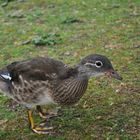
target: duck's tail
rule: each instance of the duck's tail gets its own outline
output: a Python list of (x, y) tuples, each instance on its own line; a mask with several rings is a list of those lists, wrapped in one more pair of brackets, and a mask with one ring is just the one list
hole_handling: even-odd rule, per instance
[(0, 70), (0, 92), (5, 93), (9, 93), (9, 84), (11, 80), (11, 78), (10, 74), (6, 71)]

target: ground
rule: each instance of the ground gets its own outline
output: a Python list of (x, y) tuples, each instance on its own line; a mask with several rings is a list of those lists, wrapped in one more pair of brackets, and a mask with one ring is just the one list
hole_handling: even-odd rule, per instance
[[(49, 56), (60, 60), (70, 65), (78, 63), (81, 58), (89, 54), (94, 53), (103, 54), (110, 58), (114, 66), (123, 77), (123, 81), (118, 81), (104, 77), (100, 78), (92, 78), (89, 82), (88, 89), (83, 97), (76, 106), (69, 107), (62, 107), (61, 109), (62, 115), (49, 121), (51, 125), (55, 127), (53, 135), (38, 135), (29, 130), (27, 118), (26, 109), (14, 103), (8, 98), (0, 94), (0, 140), (61, 140), (140, 140), (140, 1), (138, 0), (76, 0), (67, 1), (63, 0), (11, 0), (6, 6), (5, 0), (1, 0), (0, 17), (0, 68), (11, 62), (19, 60), (31, 58), (37, 56)], [(35, 117), (37, 123), (40, 120), (35, 111)]]

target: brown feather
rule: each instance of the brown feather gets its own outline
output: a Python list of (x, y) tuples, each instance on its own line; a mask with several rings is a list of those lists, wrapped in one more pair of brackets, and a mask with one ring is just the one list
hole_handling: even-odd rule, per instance
[(72, 68), (67, 67), (67, 66), (60, 61), (59, 61), (49, 58), (37, 57), (39, 58), (33, 58), (35, 59), (28, 60), (17, 62), (11, 63), (11, 64), (7, 66), (7, 70), (8, 70), (12, 78), (12, 81), (17, 82), (19, 81), (19, 75), (21, 75), (23, 76), (25, 80), (34, 80), (32, 81), (39, 80), (44, 81), (52, 78), (53, 74), (57, 74), (55, 75), (59, 78), (66, 78), (72, 75), (73, 73), (70, 72)]

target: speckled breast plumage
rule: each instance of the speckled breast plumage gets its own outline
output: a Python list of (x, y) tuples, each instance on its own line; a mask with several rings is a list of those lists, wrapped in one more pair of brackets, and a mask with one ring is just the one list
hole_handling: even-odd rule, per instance
[(48, 81), (28, 81), (24, 80), (22, 76), (20, 76), (20, 83), (17, 84), (17, 83), (12, 82), (11, 89), (11, 95), (13, 99), (17, 101), (17, 102), (26, 106), (27, 107), (31, 108), (37, 105), (50, 104), (57, 104), (55, 103), (62, 105), (70, 105), (75, 103), (79, 100), (86, 90), (88, 82), (88, 80), (86, 79), (79, 79), (71, 78), (63, 80), (59, 80), (57, 81), (56, 79), (52, 81), (46, 80)]

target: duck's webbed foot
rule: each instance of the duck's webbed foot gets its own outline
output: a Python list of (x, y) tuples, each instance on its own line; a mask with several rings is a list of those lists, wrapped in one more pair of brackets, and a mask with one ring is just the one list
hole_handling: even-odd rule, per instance
[(32, 116), (32, 112), (30, 109), (28, 112), (28, 117), (30, 125), (30, 127), (32, 130), (34, 132), (38, 134), (48, 134), (52, 132), (50, 131), (54, 128), (53, 127), (49, 127), (44, 125), (44, 123), (40, 124), (39, 126), (35, 126), (34, 121)]
[(56, 112), (51, 112), (53, 111), (49, 112), (51, 111), (45, 113), (45, 111), (44, 113), (41, 107), (41, 106), (38, 105), (36, 108), (39, 113), (40, 117), (44, 119), (48, 119), (58, 116), (58, 112), (54, 111)]
[(32, 131), (38, 134), (50, 134), (52, 132), (50, 130), (54, 129), (52, 128), (54, 127), (46, 127), (42, 126), (44, 127), (39, 126), (35, 126), (37, 127), (32, 128)]

